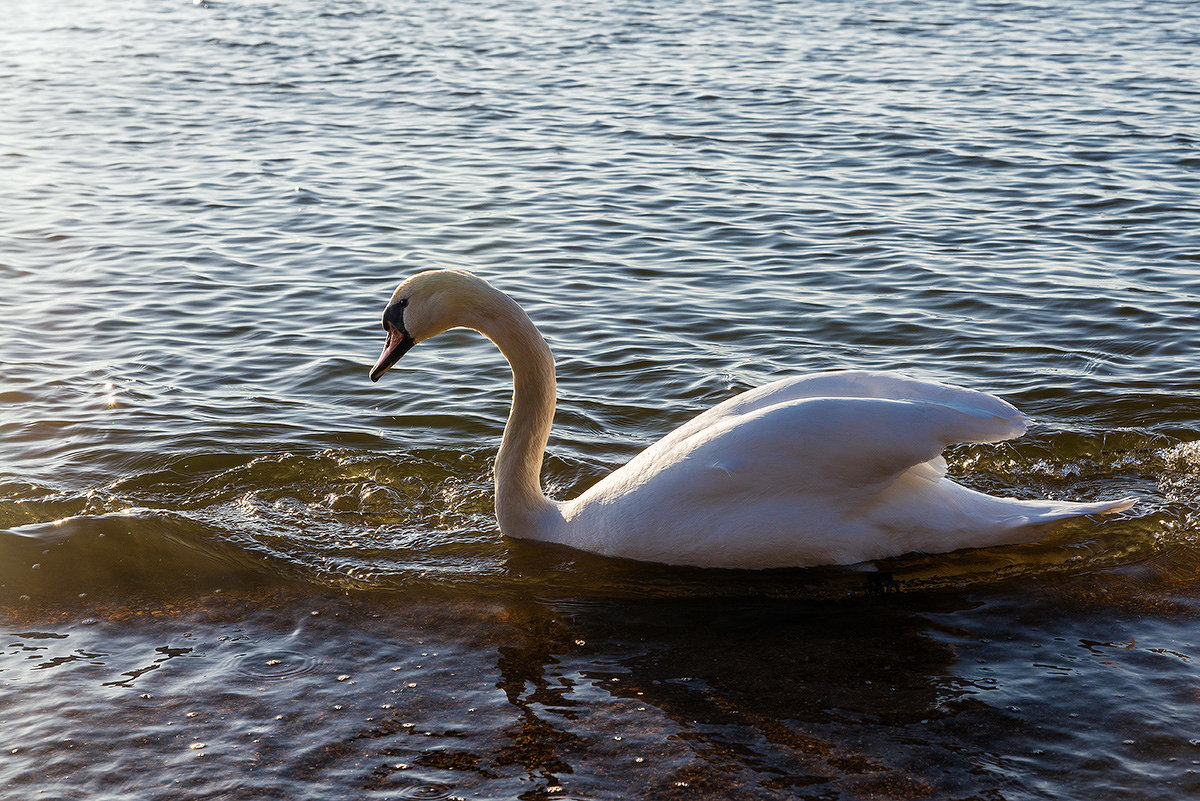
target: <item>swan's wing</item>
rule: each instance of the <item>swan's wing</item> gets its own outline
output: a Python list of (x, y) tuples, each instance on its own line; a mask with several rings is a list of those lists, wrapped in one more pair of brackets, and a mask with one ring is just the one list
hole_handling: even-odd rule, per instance
[(895, 373), (879, 371), (848, 370), (812, 373), (780, 380), (745, 392), (715, 407), (726, 413), (740, 414), (805, 398), (868, 398), (917, 401), (978, 410), (1001, 417), (1024, 419), (1017, 410), (1006, 402), (986, 393), (947, 384), (917, 379)]
[[(715, 415), (705, 426), (688, 425), (650, 447), (562, 508), (563, 514), (580, 533), (581, 546), (604, 553), (678, 563), (714, 565), (782, 564), (777, 553), (786, 552), (788, 563), (855, 562), (877, 552), (873, 524), (854, 522), (905, 475), (936, 485), (945, 469), (940, 452), (951, 443), (1000, 441), (1023, 433), (1025, 425), (1021, 415), (1001, 401), (972, 402), (980, 393), (945, 394), (946, 402), (855, 397), (801, 398), (736, 414)], [(808, 531), (799, 541), (792, 536)]]
[(886, 399), (929, 403), (967, 410), (976, 415), (989, 415), (1013, 421), (1021, 429), (1010, 436), (1017, 436), (1024, 431), (1025, 419), (1017, 409), (1000, 399), (982, 392), (945, 384), (915, 379), (895, 373), (856, 370), (813, 373), (784, 379), (746, 391), (723, 402), (701, 414), (667, 436), (666, 440), (680, 442), (715, 426), (725, 420), (804, 399), (841, 398)]
[(980, 392), (883, 373), (848, 371), (812, 374), (771, 384), (731, 398), (676, 429), (588, 490), (570, 504), (570, 515), (590, 508), (610, 510), (619, 520), (646, 513), (647, 506), (668, 510), (707, 509), (744, 503), (748, 498), (793, 495), (824, 496), (878, 493), (914, 467), (934, 479), (946, 471), (940, 454), (947, 445), (962, 442), (994, 442), (1018, 436), (1025, 431), (1025, 417), (1004, 401)]
[[(801, 399), (726, 418), (655, 456), (653, 447), (645, 454), (658, 463), (658, 473), (680, 492), (741, 492), (759, 494), (786, 492), (838, 492), (862, 489), (878, 492), (914, 466), (932, 462), (935, 470), (942, 450), (952, 443), (1002, 441), (1022, 434), (1025, 426), (1019, 412), (1005, 413), (993, 405), (954, 405), (924, 401), (850, 397)], [(655, 465), (646, 463), (647, 477)]]

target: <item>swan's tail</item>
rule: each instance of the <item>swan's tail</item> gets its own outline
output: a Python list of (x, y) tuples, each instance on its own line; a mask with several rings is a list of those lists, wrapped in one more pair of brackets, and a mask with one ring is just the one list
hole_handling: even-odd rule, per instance
[(1023, 503), (1025, 511), (1023, 524), (1032, 525), (1048, 524), (1076, 517), (1114, 513), (1126, 510), (1136, 504), (1136, 498), (1124, 498), (1119, 500), (1089, 503), (1083, 503), (1059, 501), (1035, 501)]
[(1004, 505), (993, 508), (995, 528), (991, 532), (991, 543), (986, 536), (968, 545), (972, 547), (987, 545), (1006, 545), (1030, 542), (1040, 539), (1062, 522), (1076, 518), (1120, 512), (1133, 506), (1137, 500), (1132, 498), (1099, 502), (1085, 503), (1049, 500), (1022, 500), (1007, 498), (994, 500)]

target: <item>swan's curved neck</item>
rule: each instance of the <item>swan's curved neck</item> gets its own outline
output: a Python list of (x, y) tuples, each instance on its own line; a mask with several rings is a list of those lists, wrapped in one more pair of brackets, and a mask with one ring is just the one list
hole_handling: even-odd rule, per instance
[(554, 416), (556, 399), (555, 363), (550, 348), (527, 314), (513, 300), (498, 292), (499, 297), (475, 327), (495, 343), (510, 364), (513, 373), (514, 389), (510, 413), (497, 456), (495, 470), (496, 513), (501, 530), (505, 535), (529, 539), (545, 539), (553, 537), (561, 516), (556, 505), (547, 499), (542, 490), (540, 476), (544, 453)]

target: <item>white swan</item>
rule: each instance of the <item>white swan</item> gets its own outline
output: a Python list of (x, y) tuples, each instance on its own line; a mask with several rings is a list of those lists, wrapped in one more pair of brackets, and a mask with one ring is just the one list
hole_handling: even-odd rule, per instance
[(388, 340), (369, 377), (377, 381), (412, 345), (455, 327), (469, 327), (492, 339), (510, 363), (515, 381), (512, 406), (495, 465), (496, 515), (503, 535), (553, 542), (604, 555), (679, 565), (736, 568), (764, 568), (854, 563), (913, 552), (936, 552), (1030, 541), (1041, 535), (1049, 524), (1069, 517), (1120, 511), (1134, 504), (1132, 499), (1087, 504), (994, 497), (965, 488), (946, 478), (942, 450), (951, 443), (1001, 441), (1024, 433), (1026, 419), (1009, 404), (980, 392), (877, 372), (853, 371), (816, 373), (778, 381), (731, 398), (684, 424), (570, 502), (552, 502), (542, 493), (540, 471), (555, 409), (555, 365), (550, 349), (526, 313), (513, 300), (483, 280), (463, 271), (441, 270), (416, 274), (398, 286), (382, 317)]

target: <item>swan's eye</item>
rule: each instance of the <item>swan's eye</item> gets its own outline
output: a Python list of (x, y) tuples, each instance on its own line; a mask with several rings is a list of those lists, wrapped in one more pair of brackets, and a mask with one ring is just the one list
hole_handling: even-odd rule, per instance
[(409, 302), (409, 298), (401, 298), (390, 304), (385, 310), (382, 325), (385, 331), (392, 327), (396, 327), (403, 331), (403, 324), (402, 319), (403, 313), (403, 309), (407, 307)]
[(405, 332), (404, 317), (405, 308), (409, 305), (409, 297), (398, 298), (390, 302), (385, 309), (382, 321), (383, 328), (390, 333), (394, 330), (402, 334)]

